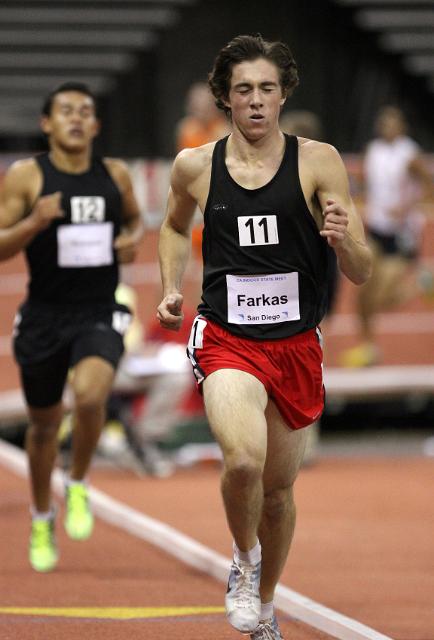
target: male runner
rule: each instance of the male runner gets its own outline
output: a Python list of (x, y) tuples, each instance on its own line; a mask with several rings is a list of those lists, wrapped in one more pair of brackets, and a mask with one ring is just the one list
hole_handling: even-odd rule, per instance
[(30, 423), (26, 438), (33, 498), (31, 534), (29, 556), (32, 567), (41, 573), (55, 568), (58, 556), (54, 533), (55, 510), (51, 500), (50, 479), (57, 451), (57, 433), (63, 415), (62, 395), (68, 372), (72, 368), (71, 383), (74, 401), (72, 465), (66, 483), (66, 531), (72, 539), (83, 540), (91, 535), (93, 524), (85, 479), (105, 418), (105, 405), (123, 349), (123, 335), (130, 321), (129, 308), (115, 303), (114, 294), (118, 281), (118, 262), (132, 262), (143, 233), (143, 225), (127, 168), (122, 161), (95, 157), (92, 151), (93, 141), (99, 130), (95, 99), (86, 85), (79, 83), (66, 83), (54, 90), (47, 98), (42, 110), (41, 127), (48, 139), (50, 152), (13, 163), (6, 175), (0, 197), (0, 259), (5, 260), (24, 249), (30, 276), (27, 297), (17, 316), (14, 331), (14, 349), (20, 372)]
[(259, 36), (237, 36), (218, 53), (209, 81), (218, 106), (229, 114), (234, 132), (224, 140), (180, 152), (174, 163), (166, 217), (161, 229), (160, 256), (164, 296), (157, 313), (163, 326), (177, 330), (182, 322), (181, 280), (190, 249), (190, 231), (196, 203), (204, 214), (203, 254), (204, 262), (203, 294), (198, 317), (194, 320), (188, 349), (197, 380), (202, 388), (209, 422), (224, 455), (222, 492), (229, 527), (234, 539), (234, 558), (229, 578), (226, 607), (230, 624), (255, 640), (282, 638), (273, 610), (273, 595), (289, 550), (295, 523), (293, 486), (303, 455), (308, 426), (317, 419), (323, 410), (322, 354), (318, 326), (325, 310), (327, 279), (327, 243), (335, 250), (340, 270), (358, 285), (370, 276), (371, 254), (365, 242), (363, 226), (350, 197), (345, 169), (335, 149), (326, 144), (282, 134), (278, 124), (280, 109), (298, 81), (296, 64), (286, 43), (265, 41)]

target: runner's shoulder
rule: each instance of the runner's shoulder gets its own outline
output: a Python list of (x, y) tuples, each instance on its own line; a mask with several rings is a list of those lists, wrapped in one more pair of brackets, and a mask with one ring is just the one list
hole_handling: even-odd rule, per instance
[(6, 175), (12, 177), (13, 179), (28, 180), (38, 177), (40, 174), (40, 170), (35, 158), (23, 158), (25, 159), (20, 159), (13, 162), (8, 169)]
[(13, 192), (22, 193), (33, 192), (35, 187), (39, 184), (41, 177), (41, 172), (39, 166), (34, 158), (26, 158), (24, 159), (20, 159), (12, 163), (5, 174), (3, 185), (4, 190)]
[(189, 185), (200, 177), (205, 171), (209, 170), (212, 162), (212, 158), (215, 142), (213, 142), (194, 148), (187, 148), (178, 153), (175, 159), (172, 172), (172, 180), (183, 185)]
[(331, 159), (336, 158), (339, 154), (336, 148), (331, 144), (311, 139), (300, 137), (298, 137), (299, 153), (306, 158), (308, 157), (316, 161), (323, 161), (326, 159)]
[(333, 170), (339, 171), (343, 166), (342, 158), (336, 148), (331, 144), (314, 140), (298, 137), (299, 149), (299, 153), (300, 163), (303, 163), (314, 175), (320, 175)]

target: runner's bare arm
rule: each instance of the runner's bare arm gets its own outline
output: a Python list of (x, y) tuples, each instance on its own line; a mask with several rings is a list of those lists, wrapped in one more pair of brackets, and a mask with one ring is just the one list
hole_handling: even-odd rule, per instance
[(40, 231), (50, 225), (52, 220), (63, 215), (60, 204), (61, 194), (58, 192), (38, 199), (32, 209), (30, 214), (26, 216), (26, 212), (30, 209), (33, 204), (29, 196), (31, 190), (29, 186), (38, 180), (38, 173), (33, 159), (15, 162), (6, 173), (0, 194), (0, 260), (6, 260), (14, 256), (27, 246)]
[(118, 261), (121, 263), (128, 263), (134, 261), (145, 231), (143, 219), (135, 196), (131, 179), (128, 168), (125, 162), (115, 159), (105, 159), (106, 165), (112, 177), (116, 183), (120, 191), (122, 199), (122, 229), (120, 235), (115, 239), (114, 246), (117, 252)]
[(363, 224), (350, 195), (347, 173), (341, 158), (336, 150), (329, 145), (317, 143), (314, 158), (314, 172), (316, 183), (316, 194), (323, 212), (323, 228), (319, 231), (336, 253), (340, 270), (355, 284), (362, 284), (370, 277), (372, 266), (372, 257), (371, 252), (366, 242)]
[(192, 150), (185, 150), (177, 156), (173, 166), (167, 206), (166, 216), (160, 231), (159, 250), (160, 267), (163, 287), (163, 299), (157, 310), (157, 316), (162, 326), (169, 329), (178, 330), (182, 323), (182, 305), (183, 299), (180, 292), (182, 279), (190, 253), (191, 245), (191, 230), (196, 204), (195, 200), (188, 191), (189, 186), (196, 176), (198, 168), (191, 156), (198, 155)]

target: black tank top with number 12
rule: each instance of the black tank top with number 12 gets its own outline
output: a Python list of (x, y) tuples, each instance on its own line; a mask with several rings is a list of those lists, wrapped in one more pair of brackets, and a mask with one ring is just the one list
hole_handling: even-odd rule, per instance
[(93, 157), (88, 171), (80, 174), (65, 173), (55, 167), (46, 153), (35, 157), (43, 176), (41, 197), (58, 191), (62, 192), (61, 205), (65, 215), (61, 218), (53, 220), (49, 227), (40, 232), (25, 249), (30, 272), (29, 299), (35, 302), (79, 306), (83, 304), (90, 306), (112, 303), (118, 282), (118, 265), (113, 243), (121, 228), (121, 194), (101, 158)]

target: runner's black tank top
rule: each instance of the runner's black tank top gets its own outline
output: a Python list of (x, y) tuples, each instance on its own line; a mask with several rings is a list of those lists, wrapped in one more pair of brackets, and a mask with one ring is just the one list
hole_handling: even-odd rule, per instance
[(311, 329), (320, 322), (325, 313), (327, 293), (327, 246), (306, 204), (299, 179), (298, 164), (298, 137), (285, 135), (286, 145), (282, 161), (274, 177), (265, 185), (256, 189), (244, 189), (230, 175), (225, 162), (227, 137), (217, 142), (213, 154), (210, 189), (204, 214), (203, 251), (204, 272), (202, 301), (198, 308), (199, 313), (223, 326), (233, 334), (256, 339), (280, 339)]
[(113, 249), (113, 240), (119, 234), (121, 226), (121, 195), (118, 188), (101, 159), (93, 157), (89, 171), (79, 174), (71, 174), (60, 171), (52, 163), (47, 153), (35, 157), (43, 176), (43, 181), (40, 196), (48, 195), (58, 191), (62, 192), (61, 206), (64, 212), (64, 218), (54, 220), (49, 227), (39, 232), (25, 250), (30, 273), (29, 294), (30, 301), (38, 302), (73, 305), (84, 303), (98, 305), (112, 302), (118, 282), (118, 267), (116, 253)]

